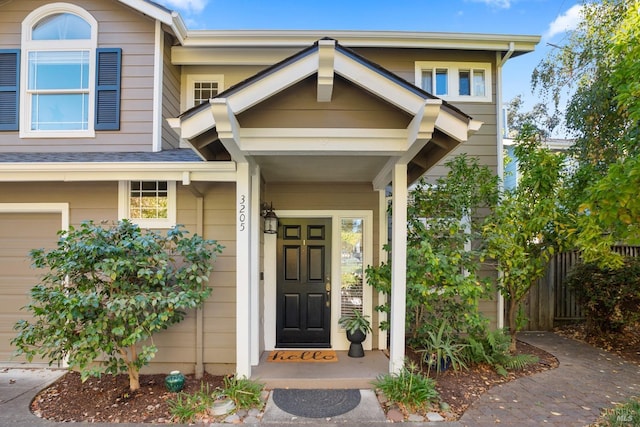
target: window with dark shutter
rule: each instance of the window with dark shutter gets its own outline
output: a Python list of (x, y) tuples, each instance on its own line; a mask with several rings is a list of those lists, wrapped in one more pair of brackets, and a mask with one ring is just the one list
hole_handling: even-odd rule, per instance
[(17, 131), (19, 128), (19, 72), (20, 50), (14, 50), (0, 49), (0, 131)]
[(120, 91), (121, 69), (121, 48), (99, 48), (96, 52), (97, 63), (96, 72), (95, 130), (120, 130)]

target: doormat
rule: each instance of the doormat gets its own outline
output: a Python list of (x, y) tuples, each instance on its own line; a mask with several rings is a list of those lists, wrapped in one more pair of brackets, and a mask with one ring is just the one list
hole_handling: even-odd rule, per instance
[(273, 401), (278, 408), (293, 415), (309, 418), (325, 418), (332, 417), (344, 414), (354, 409), (359, 405), (361, 398), (360, 390), (355, 389), (273, 389)]
[(322, 363), (331, 362), (337, 362), (338, 358), (336, 352), (333, 350), (274, 350), (268, 356), (267, 361), (272, 362), (318, 362)]

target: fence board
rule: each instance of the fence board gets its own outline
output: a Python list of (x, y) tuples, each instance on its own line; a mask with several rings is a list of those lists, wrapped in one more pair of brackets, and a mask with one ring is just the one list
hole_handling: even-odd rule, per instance
[[(531, 290), (529, 295), (524, 304), (524, 311), (529, 319), (524, 329), (531, 331), (551, 330), (559, 324), (579, 321), (584, 319), (584, 313), (582, 307), (578, 304), (575, 294), (567, 285), (567, 276), (569, 272), (580, 260), (580, 254), (576, 251), (557, 254), (551, 261), (544, 276)], [(640, 257), (640, 246), (630, 246), (622, 245), (614, 247), (614, 251), (628, 257)]]

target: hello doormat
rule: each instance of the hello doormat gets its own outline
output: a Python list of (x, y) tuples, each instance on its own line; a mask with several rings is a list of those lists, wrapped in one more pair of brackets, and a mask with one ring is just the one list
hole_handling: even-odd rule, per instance
[(333, 350), (273, 350), (267, 358), (267, 361), (272, 362), (319, 362), (323, 363), (330, 362), (337, 362), (338, 358), (336, 352)]

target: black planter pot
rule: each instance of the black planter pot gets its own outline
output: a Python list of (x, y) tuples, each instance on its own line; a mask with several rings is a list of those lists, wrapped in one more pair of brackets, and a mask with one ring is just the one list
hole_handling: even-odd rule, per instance
[(347, 330), (346, 337), (351, 342), (347, 356), (356, 358), (359, 357), (364, 357), (364, 351), (362, 343), (366, 338), (366, 334), (359, 330), (357, 330), (352, 334)]

